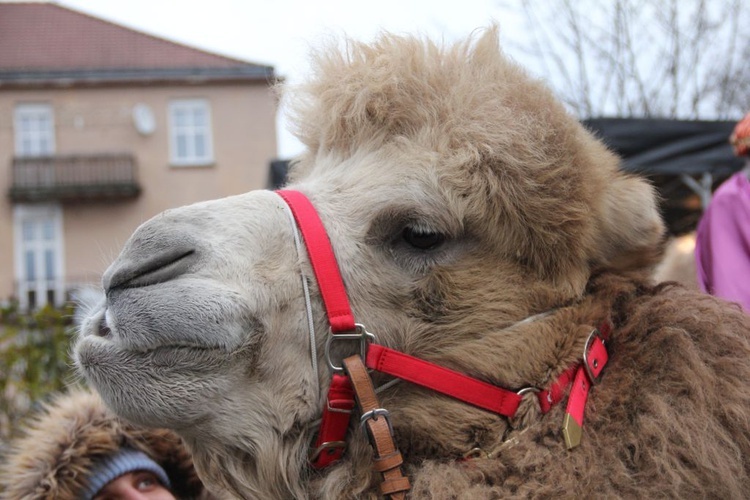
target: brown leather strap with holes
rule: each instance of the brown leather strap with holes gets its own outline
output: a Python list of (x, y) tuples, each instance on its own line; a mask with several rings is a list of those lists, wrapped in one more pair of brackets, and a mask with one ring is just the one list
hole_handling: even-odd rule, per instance
[(359, 355), (349, 356), (344, 361), (344, 367), (349, 376), (356, 395), (356, 399), (360, 410), (363, 416), (373, 411), (371, 418), (365, 419), (364, 424), (367, 428), (375, 454), (373, 465), (374, 470), (381, 473), (383, 481), (380, 486), (380, 493), (395, 500), (403, 500), (410, 487), (409, 479), (403, 475), (401, 468), (403, 459), (394, 442), (388, 417), (380, 406), (373, 385), (363, 361)]

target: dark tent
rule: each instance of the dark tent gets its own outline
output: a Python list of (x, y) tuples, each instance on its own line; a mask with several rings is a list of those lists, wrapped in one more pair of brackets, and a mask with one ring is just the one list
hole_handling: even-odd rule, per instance
[(706, 173), (725, 177), (742, 167), (743, 162), (734, 156), (728, 139), (737, 122), (731, 121), (688, 121), (661, 119), (626, 119), (602, 118), (585, 120), (584, 125), (593, 132), (624, 159), (623, 166), (626, 170), (650, 175), (699, 175)]
[(697, 121), (657, 119), (600, 118), (584, 120), (583, 124), (623, 158), (623, 169), (646, 176), (657, 188), (662, 198), (662, 210), (671, 234), (681, 234), (694, 229), (714, 189), (732, 174), (743, 167), (744, 162), (734, 155), (728, 140), (737, 121)]

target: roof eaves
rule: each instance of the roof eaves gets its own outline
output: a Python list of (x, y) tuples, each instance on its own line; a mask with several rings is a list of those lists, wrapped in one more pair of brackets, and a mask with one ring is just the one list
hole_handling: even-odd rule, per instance
[(244, 66), (228, 68), (208, 68), (204, 67), (194, 68), (134, 68), (41, 70), (0, 70), (0, 86), (12, 85), (17, 86), (27, 84), (31, 85), (50, 84), (72, 85), (77, 84), (133, 83), (163, 81), (179, 81), (194, 82), (220, 80), (264, 80), (270, 82), (276, 81), (273, 67), (267, 66)]

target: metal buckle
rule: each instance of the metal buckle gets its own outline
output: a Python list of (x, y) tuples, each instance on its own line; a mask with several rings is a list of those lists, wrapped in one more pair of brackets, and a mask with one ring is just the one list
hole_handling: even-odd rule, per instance
[(321, 453), (325, 451), (330, 454), (337, 449), (342, 449), (346, 448), (346, 441), (332, 441), (328, 442), (325, 442), (310, 452), (309, 461), (313, 462), (319, 457)]
[[(524, 395), (531, 393), (537, 395), (537, 401), (539, 401), (539, 394), (543, 391), (539, 388), (534, 386), (526, 386), (517, 391), (516, 394), (522, 399), (526, 396)], [(547, 398), (549, 401), (550, 394), (551, 393), (547, 393)], [(551, 401), (550, 402), (551, 405)]]
[(591, 331), (588, 337), (585, 344), (583, 354), (583, 366), (587, 376), (590, 381), (592, 385), (598, 384), (601, 378), (601, 372), (599, 377), (594, 377), (588, 362), (588, 352), (591, 345), (594, 339), (598, 337), (604, 345), (604, 340), (601, 336), (600, 331), (596, 328)]
[(336, 373), (341, 373), (344, 371), (343, 362), (339, 365), (334, 364), (331, 358), (331, 346), (334, 341), (352, 341), (356, 340), (360, 342), (359, 353), (363, 360), (366, 358), (367, 348), (368, 343), (377, 341), (375, 335), (366, 331), (365, 327), (361, 324), (356, 323), (354, 333), (346, 333), (330, 334), (326, 340), (325, 351), (326, 362), (331, 370)]
[(385, 409), (381, 408), (377, 408), (364, 413), (362, 415), (360, 419), (360, 424), (362, 429), (365, 430), (366, 422), (371, 419), (376, 420), (380, 417), (383, 417), (388, 425), (391, 436), (393, 436), (393, 428), (391, 424), (389, 412)]

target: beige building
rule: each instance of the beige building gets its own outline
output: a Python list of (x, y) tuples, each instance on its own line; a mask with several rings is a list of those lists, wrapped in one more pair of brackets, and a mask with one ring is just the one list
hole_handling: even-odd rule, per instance
[(265, 187), (269, 181), (269, 165), (276, 155), (276, 102), (271, 87), (275, 80), (273, 67), (244, 62), (173, 43), (49, 3), (0, 3), (0, 164), (5, 171), (0, 177), (0, 253), (0, 304), (14, 297), (25, 310), (49, 303), (60, 305), (79, 285), (94, 284), (129, 235), (141, 222), (168, 208)]

